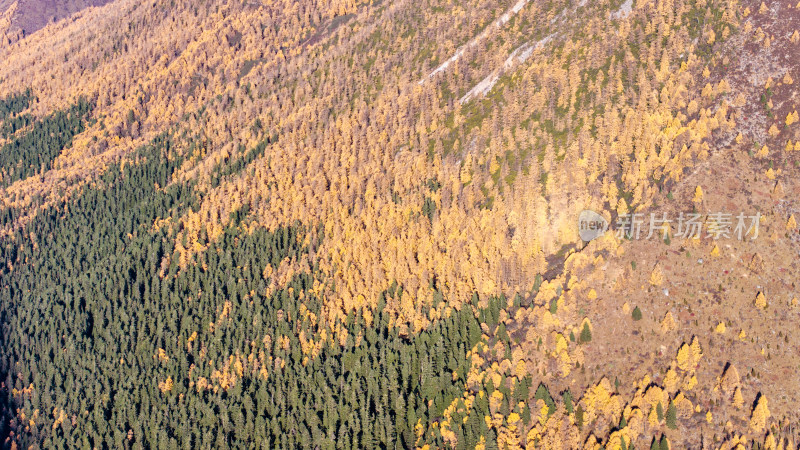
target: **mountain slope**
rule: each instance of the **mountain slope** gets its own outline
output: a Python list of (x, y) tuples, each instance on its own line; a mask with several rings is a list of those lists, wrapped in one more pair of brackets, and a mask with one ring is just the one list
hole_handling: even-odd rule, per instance
[[(723, 0), (599, 1), (266, 2), (254, 3), (119, 0), (103, 8), (91, 8), (0, 49), (0, 150), (2, 250), (1, 360), (7, 445), (254, 447), (456, 447), (644, 447), (651, 444), (692, 448), (795, 440), (794, 336), (787, 332), (796, 318), (796, 224), (796, 100), (798, 7)], [(612, 232), (587, 244), (580, 239), (576, 220), (585, 208), (597, 211), (614, 226), (625, 214), (699, 213), (708, 225), (719, 211), (764, 216), (758, 240), (681, 239), (676, 222), (665, 239), (624, 239)]]
[(23, 36), (32, 34), (48, 24), (71, 16), (76, 13), (89, 7), (105, 5), (110, 0), (74, 0), (63, 2), (48, 0), (3, 0), (0, 4), (0, 15), (3, 19), (0, 23), (0, 34), (3, 38), (3, 45), (13, 42)]

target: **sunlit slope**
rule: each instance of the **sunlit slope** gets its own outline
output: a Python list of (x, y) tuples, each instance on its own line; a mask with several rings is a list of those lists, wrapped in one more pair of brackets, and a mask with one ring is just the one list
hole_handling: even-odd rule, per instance
[[(629, 212), (649, 213), (674, 200), (699, 210), (698, 185), (710, 195), (714, 178), (697, 179), (733, 154), (755, 158), (751, 167), (771, 183), (794, 173), (795, 126), (792, 55), (800, 39), (790, 23), (798, 8), (724, 1), (551, 2), (521, 1), (274, 3), (118, 2), (55, 25), (1, 50), (0, 85), (0, 161), (6, 272), (18, 284), (8, 295), (11, 312), (8, 364), (27, 365), (12, 396), (17, 403), (50, 385), (36, 377), (45, 367), (29, 355), (63, 329), (57, 320), (26, 348), (24, 326), (39, 317), (20, 301), (23, 291), (58, 315), (63, 285), (82, 270), (93, 270), (89, 280), (111, 279), (100, 287), (89, 281), (73, 290), (87, 295), (105, 288), (118, 306), (107, 306), (99, 296), (90, 320), (80, 300), (71, 301), (63, 314), (83, 324), (85, 358), (96, 358), (111, 372), (110, 352), (94, 344), (95, 313), (121, 329), (138, 328), (167, 309), (181, 311), (136, 336), (152, 340), (136, 351), (137, 369), (153, 373), (146, 397), (183, 395), (169, 401), (206, 402), (211, 394), (246, 399), (277, 375), (288, 393), (323, 360), (375, 362), (381, 336), (391, 342), (391, 352), (448, 351), (445, 361), (413, 360), (432, 384), (398, 384), (390, 396), (416, 398), (414, 408), (394, 404), (384, 423), (402, 419), (404, 429), (347, 431), (354, 446), (390, 441), (401, 434), (404, 445), (558, 445), (635, 442), (637, 448), (662, 439), (693, 447), (698, 428), (730, 438), (745, 433), (763, 443), (769, 428), (758, 401), (762, 385), (727, 384), (722, 391), (748, 399), (738, 421), (720, 422), (703, 402), (728, 361), (723, 353), (708, 350), (707, 328), (671, 328), (664, 309), (651, 312), (674, 340), (661, 359), (648, 361), (663, 377), (585, 366), (607, 354), (614, 337), (597, 331), (621, 319), (607, 312), (634, 308), (647, 291), (662, 289), (651, 260), (643, 282), (621, 268), (631, 245), (610, 235), (585, 247), (576, 233), (578, 212), (593, 208), (611, 221)], [(322, 417), (323, 426), (297, 411), (299, 399), (294, 395), (267, 416), (274, 437), (291, 422), (331, 433), (348, 420)], [(97, 252), (52, 223), (59, 216), (100, 235), (116, 259), (99, 261)], [(22, 409), (28, 421), (36, 408), (47, 411), (44, 429), (84, 407), (45, 395)], [(75, 258), (85, 264), (64, 278), (27, 281)], [(113, 404), (81, 426), (116, 423)], [(362, 408), (362, 420), (387, 407), (388, 399)], [(132, 297), (150, 307), (141, 317), (126, 308)], [(648, 334), (639, 350), (667, 341), (662, 335)], [(789, 414), (789, 403), (770, 404), (777, 418)], [(391, 354), (374, 366), (401, 370)], [(89, 373), (65, 366), (63, 376), (89, 377)], [(42, 250), (52, 233), (64, 248)], [(362, 381), (377, 393), (380, 384), (367, 374)], [(617, 308), (610, 297), (622, 291), (628, 297)], [(138, 338), (120, 345), (119, 353), (135, 349)], [(742, 65), (751, 58), (762, 62), (757, 71)], [(165, 422), (154, 418), (148, 427), (162, 431)], [(51, 135), (42, 153), (33, 144)], [(345, 376), (334, 371), (320, 386)], [(116, 194), (128, 203), (105, 203)], [(166, 439), (186, 440), (170, 429)], [(42, 441), (34, 429), (28, 439)]]

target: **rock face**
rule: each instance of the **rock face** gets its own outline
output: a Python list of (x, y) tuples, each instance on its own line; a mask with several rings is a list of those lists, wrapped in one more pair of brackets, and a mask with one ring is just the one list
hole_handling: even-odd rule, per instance
[(0, 0), (0, 35), (7, 34), (9, 40), (31, 34), (42, 28), (50, 22), (60, 20), (91, 6), (102, 6), (112, 0), (69, 0), (65, 1), (49, 0)]

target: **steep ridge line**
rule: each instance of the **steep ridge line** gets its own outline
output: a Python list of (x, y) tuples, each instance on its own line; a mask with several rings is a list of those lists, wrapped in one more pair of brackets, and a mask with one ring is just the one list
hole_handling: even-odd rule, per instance
[(427, 80), (433, 77), (437, 74), (447, 69), (453, 63), (459, 60), (466, 50), (473, 47), (486, 38), (491, 31), (499, 28), (506, 24), (511, 18), (522, 10), (522, 8), (528, 4), (530, 0), (519, 0), (516, 4), (488, 26), (479, 34), (458, 49), (456, 53), (425, 77), (419, 80), (418, 84), (422, 85)]
[[(504, 62), (503, 66), (494, 70), (465, 94), (459, 101), (462, 105), (475, 97), (487, 95), (492, 89), (503, 74), (508, 71), (525, 62), (530, 56), (532, 52), (541, 48), (548, 43), (560, 33), (554, 32), (535, 42), (526, 42), (515, 49)], [(609, 12), (609, 19), (614, 20), (626, 17), (632, 10), (633, 5), (631, 0), (627, 0), (615, 11)], [(567, 15), (567, 10), (563, 10), (555, 17), (550, 22), (551, 24), (562, 23)], [(586, 4), (586, 0), (582, 0), (569, 10), (573, 13)], [(432, 76), (438, 71), (444, 69), (451, 61), (449, 60), (428, 76)], [(456, 56), (460, 56), (461, 50), (452, 59), (457, 59)]]
[(506, 60), (501, 68), (496, 69), (466, 93), (459, 101), (462, 105), (475, 96), (484, 96), (489, 93), (503, 73), (514, 68), (518, 65), (524, 63), (534, 51), (541, 48), (552, 40), (558, 33), (552, 33), (546, 37), (532, 44), (527, 42), (514, 50)]

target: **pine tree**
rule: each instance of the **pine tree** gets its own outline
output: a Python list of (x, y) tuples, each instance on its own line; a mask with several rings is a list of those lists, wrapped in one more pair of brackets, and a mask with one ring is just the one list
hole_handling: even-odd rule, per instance
[(591, 341), (592, 339), (592, 334), (588, 323), (584, 323), (583, 328), (580, 334), (580, 342), (583, 343), (587, 343)]
[(562, 396), (564, 404), (565, 409), (569, 415), (573, 413), (573, 401), (571, 392), (568, 390), (564, 391), (564, 392)]
[(677, 429), (677, 409), (674, 402), (670, 401), (667, 409), (666, 416), (666, 425), (671, 429)]

